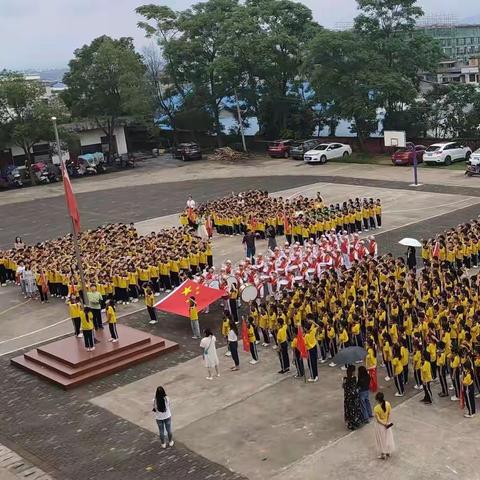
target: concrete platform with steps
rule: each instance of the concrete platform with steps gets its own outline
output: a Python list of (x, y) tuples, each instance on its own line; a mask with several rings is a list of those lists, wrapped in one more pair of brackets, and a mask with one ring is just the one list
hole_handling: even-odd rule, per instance
[(117, 325), (119, 339), (117, 343), (109, 342), (109, 334), (107, 328), (96, 333), (97, 343), (94, 351), (90, 352), (85, 350), (83, 340), (74, 336), (69, 337), (41, 346), (22, 355), (11, 359), (12, 364), (37, 375), (66, 389), (73, 388), (97, 378), (105, 376), (154, 357), (176, 349), (180, 346), (174, 342), (122, 325)]

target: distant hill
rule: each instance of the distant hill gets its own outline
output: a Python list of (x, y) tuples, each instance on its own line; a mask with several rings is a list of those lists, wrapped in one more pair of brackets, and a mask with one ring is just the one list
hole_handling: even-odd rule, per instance
[(464, 24), (480, 24), (480, 14), (477, 15), (464, 18), (463, 18), (457, 23)]

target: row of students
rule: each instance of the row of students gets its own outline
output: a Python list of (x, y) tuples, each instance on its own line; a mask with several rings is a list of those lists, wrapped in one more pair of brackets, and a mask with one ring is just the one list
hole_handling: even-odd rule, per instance
[[(166, 229), (140, 237), (133, 225), (111, 224), (96, 229), (82, 232), (79, 238), (83, 266), (87, 283), (96, 285), (97, 290), (106, 296), (111, 295), (118, 301), (126, 302), (137, 299), (143, 292), (143, 288), (147, 283), (151, 284), (155, 292), (167, 291), (180, 283), (182, 275), (193, 275), (213, 264), (212, 247), (208, 240), (202, 240), (190, 227), (182, 227)], [(35, 275), (35, 280), (39, 291), (46, 284), (51, 295), (57, 297), (66, 298), (73, 294), (79, 294), (79, 275), (75, 268), (75, 255), (71, 236), (67, 236), (30, 246), (24, 245), (20, 248), (0, 251), (0, 284), (3, 286), (16, 280), (18, 268), (28, 264)]]

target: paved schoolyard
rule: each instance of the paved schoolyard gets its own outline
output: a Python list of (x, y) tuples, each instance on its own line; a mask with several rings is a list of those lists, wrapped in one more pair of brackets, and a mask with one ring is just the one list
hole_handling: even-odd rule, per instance
[[(377, 469), (372, 452), (372, 432), (370, 427), (348, 435), (342, 422), (341, 371), (322, 366), (318, 385), (306, 385), (289, 377), (278, 378), (275, 352), (262, 352), (262, 361), (253, 368), (242, 359), (242, 369), (235, 378), (227, 369), (229, 362), (222, 356), (222, 377), (206, 385), (198, 347), (190, 337), (189, 324), (184, 320), (164, 314), (160, 323), (152, 327), (138, 304), (121, 310), (122, 322), (180, 342), (180, 350), (67, 393), (9, 366), (10, 350), (71, 332), (64, 305), (57, 302), (43, 308), (33, 302), (23, 303), (15, 288), (0, 289), (0, 370), (2, 374), (0, 394), (0, 442), (60, 480), (127, 478), (149, 479), (266, 478), (341, 478), (351, 474), (364, 479)], [(318, 188), (330, 203), (354, 196), (379, 196), (384, 202), (384, 228), (376, 233), (381, 251), (404, 252), (397, 242), (402, 236), (426, 237), (479, 215), (480, 192), (474, 179), (464, 179), (455, 171), (429, 169), (421, 172), (428, 182), (422, 187), (410, 188), (409, 169), (331, 164), (317, 169), (291, 161), (277, 160), (242, 166), (228, 165), (210, 168), (208, 162), (167, 166), (164, 170), (139, 169), (132, 175), (122, 174), (74, 182), (84, 225), (94, 226), (105, 221), (136, 221), (145, 232), (175, 221), (174, 214), (182, 208), (189, 192), (198, 200), (216, 197), (232, 190), (261, 187), (288, 196), (298, 193), (314, 195)], [(388, 465), (382, 464), (381, 477), (404, 478), (475, 479), (478, 469), (467, 460), (474, 458), (478, 441), (478, 419), (464, 420), (456, 404), (439, 399), (429, 411), (413, 397), (395, 407), (395, 431), (400, 450)], [(65, 210), (59, 186), (50, 186), (14, 192), (12, 198), (0, 193), (0, 206), (7, 213), (0, 226), (0, 244), (8, 244), (20, 232), (31, 242), (64, 232)], [(150, 401), (157, 383), (166, 383), (174, 404), (177, 445), (174, 450), (161, 451), (150, 414)], [(238, 237), (215, 239), (216, 258), (238, 260), (243, 254)], [(218, 331), (221, 311), (215, 308), (200, 321)], [(463, 434), (467, 440), (461, 453), (454, 447)], [(382, 385), (390, 397), (393, 385)]]

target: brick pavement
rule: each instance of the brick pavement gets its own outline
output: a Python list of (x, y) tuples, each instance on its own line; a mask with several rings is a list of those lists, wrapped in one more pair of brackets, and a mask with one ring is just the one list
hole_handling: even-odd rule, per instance
[[(128, 317), (126, 324), (176, 340), (182, 346), (178, 351), (136, 366), (67, 393), (35, 377), (10, 366), (8, 358), (3, 357), (0, 361), (1, 382), (0, 395), (0, 441), (12, 449), (28, 453), (32, 458), (32, 462), (59, 480), (75, 480), (82, 478), (90, 480), (131, 479), (140, 480), (189, 478), (193, 480), (221, 479), (228, 480), (240, 479), (240, 476), (194, 453), (178, 442), (174, 448), (162, 449), (157, 435), (142, 429), (90, 403), (89, 399), (111, 390), (195, 357), (199, 354), (198, 341), (191, 339), (189, 320), (160, 314), (160, 323), (152, 327), (148, 323), (146, 312), (141, 312)], [(218, 327), (221, 311), (217, 308), (201, 319), (201, 327)]]

